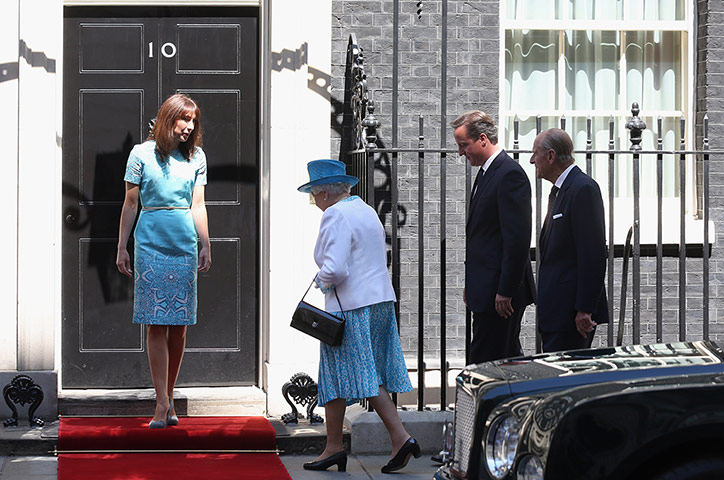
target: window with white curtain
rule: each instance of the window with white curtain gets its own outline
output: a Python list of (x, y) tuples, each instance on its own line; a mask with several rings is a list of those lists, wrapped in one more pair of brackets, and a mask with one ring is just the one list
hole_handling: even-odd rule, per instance
[[(517, 115), (520, 122), (519, 139), (521, 148), (531, 148), (536, 132), (536, 115), (542, 116), (542, 129), (558, 126), (560, 117), (566, 116), (566, 129), (573, 138), (576, 149), (585, 149), (587, 117), (591, 116), (593, 150), (607, 149), (609, 144), (609, 117), (615, 118), (614, 144), (616, 149), (627, 149), (631, 146), (625, 124), (631, 116), (631, 104), (637, 102), (648, 128), (643, 135), (642, 147), (647, 150), (657, 148), (657, 117), (663, 118), (663, 149), (677, 149), (681, 145), (680, 118), (684, 117), (687, 125), (684, 140), (695, 138), (689, 121), (693, 119), (691, 94), (694, 87), (692, 0), (501, 0), (501, 91), (500, 112), (501, 140), (507, 146), (513, 146), (513, 119)], [(616, 199), (631, 199), (633, 192), (631, 156), (621, 156), (617, 161), (613, 188)], [(678, 213), (679, 177), (679, 159), (670, 156), (664, 160), (664, 197)], [(656, 167), (654, 157), (641, 159), (641, 195), (643, 208), (650, 202), (655, 208), (656, 190)], [(592, 175), (600, 184), (605, 201), (608, 195), (608, 157), (603, 155), (594, 157)], [(693, 164), (687, 166), (686, 196), (691, 198), (689, 210), (693, 212)], [(585, 171), (585, 157), (580, 155), (577, 161)], [(525, 165), (532, 179), (534, 174), (532, 167)]]

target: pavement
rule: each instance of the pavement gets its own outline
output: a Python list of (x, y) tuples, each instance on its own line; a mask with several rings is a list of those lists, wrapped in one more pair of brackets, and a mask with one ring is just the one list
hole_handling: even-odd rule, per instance
[(57, 457), (51, 456), (18, 456), (14, 457), (0, 457), (0, 480), (52, 480), (57, 479)]
[[(394, 474), (382, 474), (381, 469), (389, 459), (389, 455), (352, 455), (348, 457), (347, 472), (337, 472), (335, 466), (324, 472), (307, 471), (302, 468), (303, 463), (316, 459), (316, 455), (310, 456), (296, 455), (280, 457), (293, 480), (325, 480), (342, 479), (367, 480), (371, 479), (380, 480), (431, 480), (434, 473), (438, 469), (438, 464), (433, 463), (428, 456), (424, 455), (418, 459), (411, 458), (407, 466)], [(0, 475), (0, 480), (5, 480), (4, 476)]]
[[(334, 466), (328, 471), (307, 471), (302, 468), (303, 463), (314, 460), (317, 455), (281, 455), (281, 459), (293, 480), (332, 480), (336, 479), (371, 480), (391, 479), (398, 480), (430, 480), (437, 469), (437, 465), (432, 462), (428, 455), (417, 459), (412, 458), (406, 468), (392, 475), (381, 473), (380, 469), (389, 460), (387, 455), (363, 455), (357, 456), (351, 455), (348, 460), (346, 472), (337, 472)], [(0, 458), (0, 480), (57, 480), (57, 456), (8, 456)]]

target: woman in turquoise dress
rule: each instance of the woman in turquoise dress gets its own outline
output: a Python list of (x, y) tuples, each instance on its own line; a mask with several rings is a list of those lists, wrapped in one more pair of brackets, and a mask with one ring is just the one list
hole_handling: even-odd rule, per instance
[[(173, 404), (173, 391), (185, 349), (186, 326), (196, 324), (197, 296), (197, 272), (209, 271), (211, 263), (210, 244), (204, 194), (206, 182), (206, 158), (201, 146), (201, 111), (187, 95), (174, 94), (161, 105), (147, 141), (134, 147), (130, 154), (125, 172), (126, 192), (120, 220), (117, 265), (120, 272), (134, 279), (133, 323), (146, 325), (148, 358), (156, 396), (156, 409), (149, 428), (163, 428), (179, 423)], [(131, 269), (127, 243), (140, 204), (141, 210), (134, 233), (134, 268)]]
[(325, 407), (327, 436), (325, 449), (315, 461), (303, 464), (306, 470), (325, 470), (335, 464), (340, 472), (346, 469), (347, 455), (342, 442), (342, 428), (346, 405), (366, 397), (381, 418), (389, 434), (392, 452), (389, 462), (382, 469), (382, 473), (390, 473), (405, 468), (411, 456), (421, 456), (419, 443), (405, 430), (389, 392), (403, 393), (412, 390), (401, 347), (394, 306), (396, 298), (387, 269), (387, 258), (384, 229), (374, 209), (349, 192), (359, 179), (345, 174), (345, 164), (336, 160), (325, 159), (308, 162), (310, 181), (299, 187), (299, 191), (311, 194), (315, 203), (323, 212), (314, 254), (319, 270), (316, 276), (316, 284), (325, 294), (325, 310), (341, 318), (343, 309), (346, 321), (342, 344), (338, 346), (320, 345), (318, 404)]

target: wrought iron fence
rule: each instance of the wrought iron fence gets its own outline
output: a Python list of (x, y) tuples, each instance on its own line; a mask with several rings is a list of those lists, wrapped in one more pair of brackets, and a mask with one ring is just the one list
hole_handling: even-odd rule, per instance
[[(615, 120), (610, 117), (608, 149), (593, 150), (591, 120), (587, 121), (587, 139), (585, 148), (574, 152), (585, 157), (585, 170), (591, 176), (594, 156), (607, 157), (608, 189), (608, 269), (607, 280), (610, 320), (607, 332), (607, 345), (622, 344), (623, 322), (627, 322), (631, 331), (630, 343), (639, 344), (641, 337), (641, 257), (655, 257), (655, 331), (657, 343), (663, 340), (663, 257), (678, 257), (678, 305), (679, 311), (678, 340), (686, 340), (687, 318), (687, 269), (691, 258), (701, 258), (702, 287), (702, 337), (709, 338), (709, 286), (711, 247), (710, 236), (710, 199), (709, 176), (710, 156), (723, 154), (724, 150), (709, 149), (708, 117), (704, 115), (702, 130), (702, 149), (686, 150), (684, 140), (685, 119), (681, 119), (681, 142), (678, 150), (664, 150), (662, 119), (657, 120), (657, 142), (655, 150), (642, 150), (641, 133), (646, 127), (639, 117), (638, 105), (633, 104), (631, 119), (625, 125), (629, 129), (631, 146), (628, 150), (615, 149)], [(368, 118), (366, 147), (349, 152), (346, 158), (353, 171), (361, 179), (357, 193), (383, 216), (390, 219), (388, 227), (393, 285), (399, 297), (401, 272), (400, 267), (399, 183), (398, 170), (402, 156), (417, 156), (417, 237), (417, 306), (418, 324), (417, 355), (417, 409), (422, 410), (430, 402), (425, 393), (425, 338), (422, 318), (426, 312), (424, 298), (425, 276), (425, 200), (426, 196), (425, 167), (436, 164), (439, 168), (440, 225), (438, 243), (440, 254), (439, 292), (440, 344), (440, 405), (443, 410), (448, 404), (446, 388), (448, 375), (447, 342), (447, 238), (446, 191), (448, 162), (456, 159), (457, 149), (425, 147), (424, 120), (420, 115), (418, 148), (385, 147), (376, 137), (377, 120)], [(679, 238), (677, 243), (666, 245), (662, 239), (664, 156), (678, 157), (680, 187)], [(633, 188), (633, 219), (626, 244), (616, 244), (614, 234), (617, 211), (615, 207), (614, 172), (618, 163), (630, 158), (632, 162)], [(657, 238), (655, 244), (641, 244), (641, 163), (643, 158), (656, 164)], [(687, 158), (696, 159), (699, 177), (697, 196), (702, 232), (702, 242), (687, 242), (686, 204)], [(535, 182), (535, 244), (531, 249), (532, 260), (538, 258), (537, 248), (542, 219), (542, 182), (538, 178)], [(505, 149), (517, 162), (532, 151), (519, 148), (519, 120), (515, 117), (512, 149)], [(614, 277), (621, 274), (619, 332), (614, 336)], [(627, 310), (626, 297), (629, 257), (631, 258), (632, 274), (630, 319), (624, 314)], [(466, 219), (471, 187), (471, 168), (467, 163), (465, 177), (465, 191)], [(467, 311), (465, 325), (465, 349), (467, 362), (471, 333), (471, 314)], [(375, 172), (382, 173), (387, 182), (375, 187)], [(615, 257), (625, 257), (620, 271), (615, 271)], [(537, 117), (536, 133), (541, 133), (541, 118)], [(559, 127), (566, 129), (566, 119), (562, 116)]]

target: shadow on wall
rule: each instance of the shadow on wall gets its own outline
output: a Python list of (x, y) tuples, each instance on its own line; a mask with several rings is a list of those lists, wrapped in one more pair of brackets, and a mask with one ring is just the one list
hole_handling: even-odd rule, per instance
[[(293, 71), (299, 70), (302, 66), (307, 65), (308, 75), (308, 88), (324, 98), (330, 100), (330, 125), (341, 139), (340, 150), (338, 158), (349, 165), (347, 152), (351, 149), (353, 127), (351, 123), (351, 115), (346, 109), (345, 103), (331, 95), (331, 76), (327, 73), (308, 65), (308, 45), (305, 41), (297, 50), (284, 49), (280, 52), (272, 52), (272, 69), (277, 72), (287, 69)], [(387, 153), (376, 155), (375, 170), (379, 175), (375, 175), (375, 208), (383, 225), (391, 225), (388, 219), (392, 212), (391, 191), (392, 184), (391, 161)], [(407, 212), (406, 207), (398, 203), (397, 210), (399, 228), (406, 224)], [(378, 137), (376, 142), (377, 148), (385, 148), (384, 142)], [(392, 252), (388, 249), (388, 265), (390, 265)], [(391, 236), (387, 234), (386, 243), (391, 246)], [(400, 245), (398, 236), (398, 250)]]
[[(310, 77), (308, 81), (308, 88), (316, 93), (330, 100), (330, 123), (332, 128), (341, 139), (338, 158), (349, 165), (348, 152), (352, 144), (353, 130), (351, 123), (352, 116), (347, 112), (345, 103), (330, 95), (331, 76), (326, 73), (312, 67), (307, 67)], [(374, 168), (376, 172), (375, 179), (375, 203), (374, 207), (383, 225), (392, 225), (391, 220), (388, 224), (388, 218), (392, 212), (392, 205), (391, 198), (392, 184), (391, 161), (387, 152), (376, 155)], [(398, 225), (400, 229), (406, 224), (407, 210), (405, 206), (397, 203)], [(375, 142), (378, 148), (385, 148), (384, 142), (378, 137)], [(388, 267), (391, 263), (393, 253), (388, 249)], [(387, 234), (386, 241), (388, 245), (392, 244), (391, 236)], [(399, 251), (400, 239), (398, 235), (397, 246)]]

